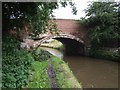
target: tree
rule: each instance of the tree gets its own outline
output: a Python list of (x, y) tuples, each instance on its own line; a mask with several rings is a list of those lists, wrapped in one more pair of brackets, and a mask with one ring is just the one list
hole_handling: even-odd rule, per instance
[[(38, 33), (44, 32), (46, 31), (45, 27), (47, 26), (47, 22), (52, 18), (53, 18), (53, 14), (52, 13), (54, 9), (58, 8), (58, 3), (56, 2), (3, 2), (2, 8), (3, 22), (3, 34), (6, 33), (6, 29), (8, 32), (8, 29), (13, 28), (13, 27), (18, 29), (16, 30), (20, 30), (26, 25), (28, 25), (33, 33), (35, 33), (35, 35), (40, 34)], [(75, 4), (71, 2), (67, 3), (69, 2), (61, 2), (62, 6), (64, 7), (69, 4), (71, 5), (73, 12), (73, 14), (76, 14), (77, 10), (76, 12)]]
[(98, 47), (103, 46), (108, 42), (110, 43), (111, 41), (115, 41), (116, 45), (114, 46), (118, 46), (118, 42), (120, 39), (120, 30), (119, 25), (118, 25), (120, 21), (119, 22), (120, 16), (120, 11), (119, 6), (120, 8), (120, 3), (114, 2), (93, 2), (90, 6), (89, 4), (89, 8), (85, 10), (86, 14), (86, 17), (84, 18), (82, 18), (82, 22), (89, 28), (88, 36), (89, 36), (91, 40), (92, 46)]
[(36, 2), (38, 3), (32, 2), (12, 2), (8, 3), (10, 2), (5, 3), (7, 2), (3, 3), (3, 29), (6, 30), (7, 30), (14, 27), (21, 28), (23, 28), (24, 25), (29, 24), (29, 27), (30, 25), (32, 31), (37, 33), (42, 31), (43, 29), (44, 31), (44, 27), (46, 23), (49, 19), (51, 17), (48, 17), (52, 14), (52, 10), (56, 8), (57, 8), (57, 3), (53, 3), (45, 2), (47, 3), (41, 2)]

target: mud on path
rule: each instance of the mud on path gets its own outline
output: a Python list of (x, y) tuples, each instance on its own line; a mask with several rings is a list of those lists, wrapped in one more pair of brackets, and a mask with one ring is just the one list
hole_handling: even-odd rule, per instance
[(51, 63), (51, 58), (49, 56), (48, 62), (48, 66), (47, 73), (49, 77), (51, 84), (51, 88), (58, 88), (57, 82), (56, 82), (55, 78), (56, 76)]

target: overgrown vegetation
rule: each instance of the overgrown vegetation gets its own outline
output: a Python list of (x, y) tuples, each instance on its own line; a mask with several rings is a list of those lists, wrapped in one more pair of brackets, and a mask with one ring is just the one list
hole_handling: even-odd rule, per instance
[[(32, 53), (20, 48), (20, 42), (15, 38), (11, 36), (9, 36), (3, 38), (3, 53), (2, 70), (2, 88), (38, 88), (51, 88), (51, 86), (49, 78), (47, 74), (48, 62), (47, 60), (49, 56), (51, 56), (52, 62), (53, 67), (55, 71), (56, 76), (55, 80), (56, 79), (60, 88), (81, 88), (81, 87), (76, 79), (72, 73), (69, 69), (69, 67), (60, 59), (49, 54), (49, 53), (38, 48), (36, 51), (32, 52)], [(69, 81), (73, 80), (72, 81), (72, 82)], [(73, 82), (75, 83), (72, 83)]]
[[(35, 87), (33, 88), (41, 87), (39, 88), (45, 87), (49, 87), (49, 85), (44, 86), (49, 82), (43, 79), (47, 79), (45, 75), (44, 77), (45, 71), (43, 70), (45, 70), (47, 63), (43, 63), (46, 62), (48, 55), (47, 53), (41, 50), (38, 51), (40, 52), (31, 53), (25, 50), (20, 48), (20, 44), (19, 40), (23, 41), (20, 39), (25, 37), (24, 36), (26, 37), (26, 34), (31, 34), (31, 31), (33, 35), (37, 36), (38, 34), (46, 32), (47, 28), (54, 32), (57, 30), (55, 26), (55, 28), (48, 28), (49, 24), (48, 25), (48, 21), (54, 17), (52, 13), (54, 9), (58, 8), (58, 3), (56, 2), (52, 2), (48, 1), (50, 2), (3, 2), (2, 5), (2, 20), (3, 28), (2, 32), (3, 36), (3, 47), (2, 51), (3, 55), (2, 66), (2, 88), (20, 88), (26, 86), (29, 81), (29, 76), (32, 71), (32, 66), (34, 66), (35, 70), (35, 74), (40, 75), (41, 75), (41, 78), (38, 76), (34, 77), (34, 80), (37, 80), (37, 82), (34, 82), (30, 84), (30, 87)], [(66, 2), (61, 2), (61, 5), (64, 7), (68, 5), (68, 4), (71, 5), (73, 12), (73, 14), (76, 14), (76, 11), (75, 4), (71, 2), (70, 3)], [(37, 72), (36, 70), (37, 70), (41, 67), (40, 71)], [(17, 37), (12, 37), (9, 35), (13, 35)], [(43, 74), (41, 74), (42, 72), (43, 71), (44, 71)], [(52, 26), (54, 26), (53, 23)], [(38, 66), (41, 65), (40, 67)], [(43, 82), (46, 81), (45, 83)], [(34, 60), (35, 58), (35, 62)]]
[(3, 57), (2, 62), (2, 88), (21, 88), (21, 87), (26, 85), (28, 82), (28, 77), (32, 69), (31, 66), (31, 62), (34, 60), (31, 54), (31, 53), (28, 52), (22, 49), (21, 50), (19, 44), (20, 42), (18, 40), (12, 37), (5, 37), (4, 39), (3, 37), (2, 52), (2, 56), (3, 54), (2, 59)]
[[(117, 45), (112, 47), (118, 47), (118, 41), (119, 43), (120, 39), (120, 26), (118, 24), (120, 20), (119, 21), (120, 17), (120, 14), (119, 16), (120, 12), (120, 3), (114, 2), (93, 2), (93, 3), (89, 5), (88, 9), (86, 9), (86, 17), (82, 19), (82, 23), (84, 23), (84, 25), (88, 27), (89, 31), (88, 30), (88, 35), (91, 41), (92, 46), (98, 47), (103, 46), (105, 47), (107, 42), (107, 41), (110, 42), (117, 41), (113, 43), (117, 43), (117, 44), (114, 45)], [(106, 43), (104, 43), (105, 41)]]
[(112, 51), (105, 50), (101, 50), (103, 49), (99, 50), (101, 49), (97, 50), (99, 49), (95, 50), (91, 49), (90, 52), (89, 50), (90, 56), (97, 58), (106, 59), (110, 60), (119, 61), (120, 57), (119, 53), (116, 52), (111, 50)]
[(87, 36), (89, 37), (91, 46), (91, 51), (93, 52), (90, 52), (95, 54), (90, 54), (97, 57), (103, 57), (109, 59), (107, 58), (112, 59), (110, 58), (115, 59), (119, 59), (120, 56), (118, 52), (117, 51), (117, 56), (115, 52), (115, 55), (114, 52), (104, 51), (105, 50), (100, 50), (100, 48), (107, 48), (111, 49), (112, 48), (116, 48), (120, 47), (120, 24), (119, 26), (120, 20), (120, 3), (118, 2), (92, 2), (89, 6), (85, 11), (86, 12), (86, 16), (85, 17), (81, 19), (81, 23), (87, 27), (88, 28), (88, 32)]
[[(25, 50), (20, 48), (20, 43), (17, 38), (16, 38), (12, 36), (8, 36), (3, 38), (3, 47), (2, 52), (3, 52), (2, 69), (2, 88), (19, 88), (26, 87), (27, 83), (29, 88), (50, 88), (50, 84), (46, 71), (48, 64), (47, 60), (49, 55), (48, 52), (44, 51), (40, 49), (37, 49), (37, 50), (33, 52), (29, 52)], [(32, 80), (30, 79), (31, 73), (35, 73), (32, 76)]]
[(39, 48), (38, 49), (32, 52), (32, 56), (34, 57), (35, 61), (46, 61), (48, 59), (49, 55), (49, 53)]
[[(57, 2), (3, 2), (2, 5), (2, 20), (3, 26), (2, 31), (3, 45), (2, 54), (3, 52), (2, 69), (2, 88), (20, 88), (26, 86), (28, 82), (28, 77), (31, 71), (31, 69), (32, 61), (37, 60), (42, 61), (46, 60), (47, 57), (45, 52), (41, 51), (40, 52), (40, 53), (35, 54), (28, 52), (27, 51), (20, 48), (20, 44), (19, 40), (23, 41), (20, 39), (23, 38), (23, 35), (32, 34), (28, 32), (30, 32), (34, 33), (35, 36), (39, 34), (39, 33), (43, 33), (46, 32), (48, 24), (47, 22), (51, 19), (53, 19), (53, 17), (52, 13), (54, 9), (58, 8), (58, 6)], [(69, 3), (73, 9), (73, 14), (77, 13), (76, 12), (76, 8), (73, 6), (76, 6), (72, 3)], [(67, 2), (63, 2), (60, 4), (64, 7), (68, 4)], [(16, 37), (12, 37), (9, 35), (12, 35)], [(53, 30), (58, 30), (56, 29), (50, 29)], [(43, 79), (44, 77), (44, 75), (42, 74)], [(34, 65), (38, 65), (35, 63), (34, 63)], [(44, 67), (44, 66), (45, 65), (41, 66)], [(42, 85), (38, 86), (41, 87), (41, 86)], [(32, 56), (33, 54), (33, 58)], [(36, 68), (38, 68), (37, 66)], [(42, 73), (42, 71), (40, 72)], [(36, 73), (38, 73), (37, 71)], [(43, 85), (42, 87), (44, 87)]]

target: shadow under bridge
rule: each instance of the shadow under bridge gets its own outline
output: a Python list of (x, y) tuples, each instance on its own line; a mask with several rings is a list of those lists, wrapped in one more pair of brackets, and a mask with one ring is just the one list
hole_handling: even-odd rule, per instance
[(67, 55), (84, 55), (85, 51), (84, 48), (85, 46), (84, 41), (77, 37), (73, 35), (59, 35), (55, 36), (52, 36), (45, 39), (43, 40), (46, 41), (44, 40), (55, 39), (59, 41), (63, 44), (65, 48), (64, 53)]

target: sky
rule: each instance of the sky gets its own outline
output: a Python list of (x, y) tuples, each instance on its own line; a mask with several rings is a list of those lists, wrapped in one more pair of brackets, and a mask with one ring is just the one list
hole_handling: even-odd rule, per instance
[(55, 18), (60, 19), (74, 19), (79, 20), (80, 18), (85, 16), (85, 12), (83, 10), (87, 8), (87, 6), (90, 2), (89, 1), (91, 0), (87, 1), (89, 0), (74, 0), (76, 5), (76, 7), (78, 11), (77, 10), (77, 15), (73, 15), (72, 12), (72, 7), (71, 9), (69, 4), (68, 6), (64, 8), (65, 7), (59, 7), (58, 9), (54, 10), (53, 16), (54, 14)]
[[(77, 15), (74, 15), (72, 14), (72, 9), (70, 8), (70, 5), (64, 8), (64, 7), (59, 7), (59, 9), (56, 9), (56, 10), (55, 9), (53, 14), (55, 16), (56, 19), (76, 19), (76, 20), (80, 20), (80, 18), (85, 16), (85, 12), (83, 11), (85, 9), (88, 7), (88, 4), (90, 4), (91, 1), (97, 1), (97, 0), (71, 0), (74, 1), (76, 5), (76, 7), (78, 11), (77, 11)], [(120, 0), (114, 0), (116, 1), (119, 2)], [(69, 1), (69, 0), (68, 0)], [(109, 0), (108, 0), (109, 1)], [(110, 1), (111, 1), (111, 0)]]

